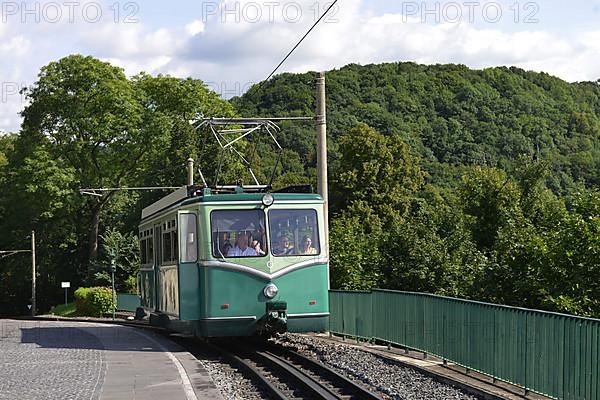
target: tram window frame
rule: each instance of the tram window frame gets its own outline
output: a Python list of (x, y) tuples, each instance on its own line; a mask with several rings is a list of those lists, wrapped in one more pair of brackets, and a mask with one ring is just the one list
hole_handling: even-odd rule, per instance
[(140, 261), (141, 265), (143, 265), (148, 264), (147, 259), (147, 240), (145, 239), (141, 239), (140, 242)]
[(153, 228), (149, 228), (140, 232), (140, 236), (139, 240), (140, 246), (140, 264), (144, 266), (151, 265), (154, 263), (153, 244)]
[(172, 265), (177, 264), (178, 260), (178, 255), (177, 220), (174, 216), (167, 221), (162, 223), (162, 256), (161, 265)]
[[(316, 209), (309, 208), (305, 209), (278, 209), (269, 209), (269, 233), (271, 241), (271, 254), (275, 257), (284, 257), (295, 256), (302, 257), (313, 257), (321, 255), (323, 251), (319, 231), (319, 216)], [(285, 235), (292, 242), (293, 246), (290, 250), (295, 249), (300, 249), (302, 239), (307, 233), (303, 233), (296, 235), (289, 232), (284, 234), (284, 229), (289, 230), (293, 228), (289, 225), (285, 228), (279, 227), (274, 228), (273, 223), (279, 219), (274, 213), (282, 213), (288, 215), (293, 215), (301, 212), (306, 213), (305, 217), (314, 218), (314, 225), (311, 226), (312, 232), (310, 235), (313, 247), (316, 249), (316, 253), (312, 254), (305, 254), (299, 253), (295, 250), (292, 252), (287, 251), (283, 253), (276, 253), (281, 238)], [(309, 217), (308, 213), (312, 213)], [(308, 218), (306, 223), (308, 226)]]
[[(179, 242), (181, 245), (179, 249), (179, 257), (180, 263), (193, 263), (198, 261), (198, 220), (196, 214), (192, 213), (181, 213), (179, 216)], [(190, 234), (192, 235), (190, 243)], [(184, 220), (188, 219), (188, 221)]]
[[(257, 258), (266, 257), (269, 253), (269, 247), (265, 228), (266, 224), (266, 217), (264, 211), (261, 209), (252, 208), (254, 209), (226, 209), (214, 210), (210, 212), (211, 228), (211, 248), (212, 256), (217, 259), (230, 258)], [(250, 235), (253, 240), (259, 240), (263, 254), (240, 256), (229, 256), (223, 253), (223, 249), (225, 245), (224, 241), (228, 241), (231, 249), (235, 248), (239, 234), (243, 232)], [(255, 213), (257, 220), (245, 219), (250, 222), (244, 226), (243, 224), (233, 228), (235, 224), (231, 224), (229, 229), (219, 230), (220, 221), (215, 219), (220, 215), (233, 214), (235, 213)], [(253, 236), (255, 232), (259, 234), (260, 240)], [(252, 248), (252, 243), (249, 239), (248, 248)], [(222, 234), (224, 239), (219, 239)], [(221, 221), (226, 220), (224, 217)]]

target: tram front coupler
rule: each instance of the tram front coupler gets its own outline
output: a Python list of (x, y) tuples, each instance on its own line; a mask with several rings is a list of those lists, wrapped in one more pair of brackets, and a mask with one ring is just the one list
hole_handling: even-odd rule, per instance
[(266, 314), (259, 320), (258, 325), (259, 323), (258, 329), (260, 332), (271, 333), (283, 333), (287, 332), (287, 302), (277, 301), (279, 302), (270, 302), (266, 303)]

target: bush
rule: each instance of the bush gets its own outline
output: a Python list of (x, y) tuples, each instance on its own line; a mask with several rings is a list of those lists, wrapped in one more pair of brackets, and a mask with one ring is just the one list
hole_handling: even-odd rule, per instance
[(125, 282), (125, 285), (126, 293), (133, 294), (138, 294), (138, 290), (137, 277), (136, 275), (130, 275)]
[(89, 313), (89, 307), (87, 299), (91, 288), (80, 287), (75, 291), (74, 296), (75, 298), (76, 308), (79, 314), (86, 315)]
[(88, 288), (80, 287), (75, 292), (75, 296), (77, 311), (80, 315), (84, 315), (97, 317), (101, 317), (103, 314), (112, 312), (116, 305), (116, 301), (112, 296), (112, 292), (110, 288), (100, 287), (94, 287)]

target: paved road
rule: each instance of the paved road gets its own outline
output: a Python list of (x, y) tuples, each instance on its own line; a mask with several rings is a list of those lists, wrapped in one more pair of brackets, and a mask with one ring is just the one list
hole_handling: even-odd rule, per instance
[(191, 355), (169, 340), (149, 332), (127, 327), (89, 323), (51, 322), (30, 322), (10, 320), (0, 320), (0, 399), (42, 399), (46, 400), (97, 399), (103, 400), (130, 399), (166, 399), (173, 400), (220, 399), (220, 395), (201, 364)]

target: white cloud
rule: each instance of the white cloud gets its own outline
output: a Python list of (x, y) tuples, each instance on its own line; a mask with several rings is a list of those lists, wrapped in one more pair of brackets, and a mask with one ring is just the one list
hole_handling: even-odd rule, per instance
[(28, 53), (31, 45), (30, 41), (22, 36), (17, 36), (12, 38), (7, 42), (0, 42), (0, 55), (11, 58), (18, 57), (22, 57)]
[[(512, 65), (548, 72), (570, 81), (586, 79), (594, 80), (600, 77), (600, 68), (595, 61), (600, 57), (599, 33), (590, 32), (577, 38), (566, 38), (556, 33), (542, 30), (528, 30), (502, 31), (497, 23), (484, 26), (472, 24), (464, 18), (458, 23), (425, 24), (419, 19), (391, 13), (365, 16), (361, 13), (361, 0), (352, 0), (344, 3), (335, 16), (337, 23), (321, 24), (297, 50), (283, 67), (282, 71), (299, 71), (335, 68), (352, 62), (371, 63), (390, 61), (413, 61), (425, 63), (461, 63), (477, 68), (501, 65)], [(193, 71), (203, 78), (233, 82), (263, 79), (313, 22), (307, 12), (304, 19), (298, 23), (277, 19), (271, 23), (265, 16), (260, 22), (238, 21), (228, 15), (216, 15), (205, 24), (203, 32), (187, 41), (183, 57), (174, 57), (169, 66)], [(299, 1), (304, 10), (310, 10), (311, 1)], [(206, 64), (220, 66), (216, 68), (206, 68)], [(194, 68), (203, 64), (203, 69)]]
[(190, 36), (194, 36), (200, 33), (204, 32), (205, 24), (201, 21), (195, 20), (185, 26), (186, 31)]
[(139, 24), (122, 25), (107, 23), (93, 31), (87, 31), (82, 34), (82, 42), (83, 48), (88, 49), (94, 55), (110, 58), (115, 57), (131, 60), (139, 60), (147, 58), (168, 56), (176, 54), (181, 48), (187, 38), (187, 35), (178, 35), (177, 30), (171, 30), (163, 28), (148, 32), (143, 25)]

